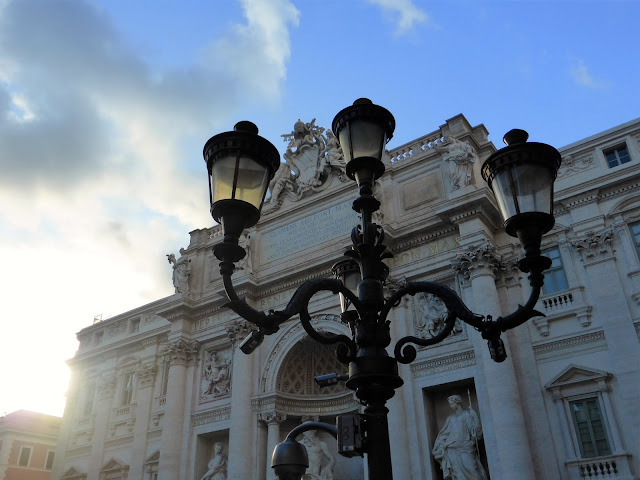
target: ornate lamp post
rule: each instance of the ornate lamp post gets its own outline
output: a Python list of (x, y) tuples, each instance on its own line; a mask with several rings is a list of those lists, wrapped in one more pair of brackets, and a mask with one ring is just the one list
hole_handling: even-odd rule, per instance
[[(257, 128), (249, 122), (240, 122), (233, 132), (222, 133), (211, 138), (205, 145), (204, 154), (209, 174), (211, 212), (215, 220), (222, 224), (225, 239), (212, 250), (220, 262), (220, 270), (229, 302), (226, 306), (259, 328), (243, 341), (242, 352), (251, 353), (267, 335), (277, 332), (282, 323), (297, 314), (308, 336), (324, 344), (337, 344), (337, 358), (349, 367), (347, 385), (365, 406), (364, 415), (348, 417), (350, 428), (362, 429), (362, 452), (367, 453), (370, 480), (389, 480), (392, 476), (386, 402), (403, 383), (398, 373), (398, 362), (408, 364), (417, 357), (414, 345), (427, 346), (441, 342), (450, 334), (457, 318), (477, 329), (488, 342), (491, 356), (497, 363), (505, 360), (506, 352), (500, 334), (542, 314), (534, 310), (543, 282), (543, 271), (551, 266), (551, 260), (540, 254), (541, 237), (553, 227), (553, 185), (561, 159), (559, 152), (547, 144), (527, 142), (527, 132), (515, 129), (505, 135), (506, 147), (493, 154), (482, 166), (482, 175), (494, 192), (504, 219), (506, 233), (519, 239), (525, 250), (525, 258), (518, 262), (519, 270), (528, 273), (532, 288), (529, 300), (511, 314), (495, 319), (472, 312), (451, 288), (434, 282), (410, 282), (388, 298), (384, 298), (383, 285), (389, 270), (382, 260), (392, 256), (384, 244), (384, 230), (371, 219), (381, 204), (372, 194), (373, 183), (385, 172), (382, 156), (395, 128), (395, 121), (390, 112), (366, 99), (359, 99), (336, 116), (331, 126), (345, 154), (347, 175), (358, 183), (359, 195), (352, 207), (362, 216), (362, 224), (353, 228), (352, 235), (353, 246), (344, 254), (350, 259), (334, 266), (335, 279), (313, 279), (299, 287), (284, 310), (265, 313), (254, 309), (236, 295), (231, 279), (235, 263), (246, 255), (237, 242), (242, 230), (257, 223), (268, 185), (280, 164), (275, 147), (257, 134)], [(408, 336), (397, 341), (391, 357), (386, 350), (391, 342), (388, 314), (403, 296), (422, 293), (435, 295), (445, 304), (448, 314), (444, 327), (437, 335), (428, 339)], [(340, 295), (343, 320), (350, 325), (351, 337), (315, 331), (311, 324), (308, 306), (313, 295), (326, 290)], [(304, 462), (290, 433), (286, 452), (298, 452), (290, 473), (294, 479)], [(284, 472), (282, 449), (272, 464)], [(339, 452), (349, 457), (355, 452)]]

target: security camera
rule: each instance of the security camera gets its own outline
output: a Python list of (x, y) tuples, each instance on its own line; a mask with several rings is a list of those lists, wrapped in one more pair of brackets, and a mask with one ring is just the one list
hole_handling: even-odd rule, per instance
[(271, 465), (278, 480), (300, 480), (305, 473), (309, 465), (307, 452), (305, 446), (301, 444), (294, 439), (287, 438), (284, 442), (277, 444), (273, 452)]
[(328, 374), (314, 377), (314, 379), (318, 386), (322, 388), (323, 387), (331, 386), (336, 384), (340, 381), (348, 380), (348, 374), (343, 374), (339, 375), (335, 373), (330, 373), (332, 374)]
[(250, 333), (240, 345), (240, 350), (244, 353), (248, 355), (252, 353), (262, 342), (264, 338), (264, 334), (261, 330), (257, 330)]

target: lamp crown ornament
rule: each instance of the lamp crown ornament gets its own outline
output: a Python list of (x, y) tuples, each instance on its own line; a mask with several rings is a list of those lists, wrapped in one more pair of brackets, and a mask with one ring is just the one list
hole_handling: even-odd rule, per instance
[[(345, 257), (331, 268), (336, 278), (319, 278), (310, 280), (299, 286), (284, 310), (264, 312), (256, 310), (237, 296), (231, 279), (235, 265), (246, 253), (238, 243), (243, 230), (257, 224), (269, 183), (280, 166), (279, 155), (272, 143), (258, 135), (258, 128), (251, 122), (238, 122), (233, 131), (217, 134), (205, 144), (203, 153), (209, 176), (211, 214), (222, 226), (224, 239), (212, 249), (220, 264), (220, 271), (229, 301), (226, 306), (257, 327), (240, 346), (247, 355), (260, 346), (265, 336), (276, 333), (283, 322), (297, 315), (309, 337), (323, 344), (335, 344), (338, 360), (350, 366), (346, 384), (366, 408), (362, 416), (363, 452), (368, 453), (369, 480), (389, 480), (392, 476), (386, 402), (404, 382), (398, 374), (398, 363), (410, 364), (418, 355), (414, 345), (425, 347), (446, 340), (460, 320), (477, 329), (487, 342), (491, 356), (497, 362), (505, 361), (507, 354), (500, 334), (542, 314), (534, 309), (544, 281), (543, 271), (551, 266), (551, 260), (540, 254), (541, 236), (553, 227), (553, 186), (561, 160), (559, 152), (549, 145), (529, 141), (525, 130), (512, 130), (504, 136), (505, 147), (493, 153), (481, 167), (482, 176), (495, 195), (496, 207), (503, 217), (505, 232), (520, 239), (526, 255), (517, 265), (520, 270), (529, 274), (530, 298), (510, 314), (496, 318), (472, 312), (452, 289), (439, 283), (427, 281), (403, 283), (385, 299), (383, 287), (390, 269), (383, 261), (392, 256), (384, 244), (384, 229), (373, 221), (373, 215), (381, 206), (372, 193), (373, 184), (385, 171), (382, 155), (395, 130), (395, 119), (387, 109), (361, 98), (337, 114), (332, 123), (332, 129), (344, 153), (347, 175), (359, 186), (359, 197), (354, 200), (352, 208), (361, 214), (361, 224), (354, 227), (351, 237), (353, 245), (345, 252)], [(386, 350), (391, 343), (389, 312), (399, 306), (403, 297), (430, 293), (447, 308), (441, 326), (430, 338), (407, 336), (397, 340), (391, 356)], [(343, 321), (348, 324), (351, 336), (314, 330), (309, 312), (309, 303), (314, 295), (327, 291), (339, 295)], [(305, 454), (292, 437), (274, 456), (274, 465), (284, 478), (299, 478), (306, 468)]]

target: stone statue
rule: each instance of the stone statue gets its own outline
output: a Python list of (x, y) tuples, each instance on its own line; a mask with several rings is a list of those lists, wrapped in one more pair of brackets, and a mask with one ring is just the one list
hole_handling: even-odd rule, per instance
[(201, 385), (202, 397), (219, 397), (230, 392), (230, 359), (222, 359), (218, 353), (214, 351), (210, 351), (205, 353), (205, 355)]
[(250, 234), (246, 231), (244, 231), (239, 240), (239, 245), (245, 249), (246, 254), (244, 258), (238, 263), (237, 270), (244, 270), (248, 273), (253, 274), (252, 254), (251, 249)]
[(449, 163), (449, 177), (451, 182), (452, 190), (457, 190), (470, 184), (472, 177), (472, 165), (476, 160), (476, 155), (472, 147), (467, 143), (456, 139), (452, 137), (448, 137), (448, 142), (445, 148), (448, 151), (442, 156), (443, 161)]
[(333, 480), (333, 469), (336, 461), (330, 452), (326, 443), (318, 438), (315, 430), (311, 430), (304, 433), (301, 443), (306, 447), (309, 463), (306, 473), (302, 478), (304, 480)]
[(227, 480), (227, 457), (223, 453), (223, 444), (217, 441), (214, 445), (214, 455), (208, 463), (208, 470), (200, 480)]
[(488, 478), (478, 454), (478, 440), (482, 438), (482, 431), (480, 422), (476, 412), (470, 407), (463, 409), (461, 395), (453, 395), (448, 398), (449, 405), (454, 412), (446, 419), (444, 427), (440, 431), (435, 441), (432, 452), (435, 459), (440, 463), (445, 480), (487, 480)]
[(188, 279), (191, 272), (191, 268), (190, 264), (191, 260), (184, 256), (185, 251), (183, 247), (179, 251), (181, 256), (176, 261), (175, 254), (167, 254), (168, 262), (173, 265), (173, 284), (175, 288), (175, 293), (180, 293), (187, 294), (189, 291)]
[(326, 151), (325, 162), (326, 166), (331, 168), (335, 168), (341, 171), (345, 171), (346, 167), (346, 164), (342, 150), (339, 144), (337, 139), (334, 134), (331, 130), (327, 130), (326, 135), (327, 140), (326, 143)]

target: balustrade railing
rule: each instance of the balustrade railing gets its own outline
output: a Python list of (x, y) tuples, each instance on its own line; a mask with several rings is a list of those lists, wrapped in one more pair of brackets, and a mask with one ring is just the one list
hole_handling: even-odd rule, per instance
[(444, 143), (444, 138), (439, 130), (437, 131), (426, 135), (414, 141), (391, 150), (387, 154), (390, 162), (394, 164), (422, 153), (437, 149), (436, 148)]

